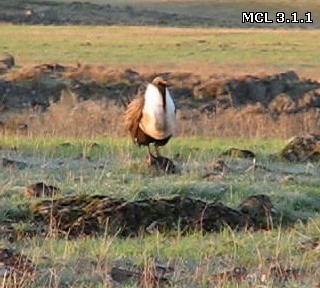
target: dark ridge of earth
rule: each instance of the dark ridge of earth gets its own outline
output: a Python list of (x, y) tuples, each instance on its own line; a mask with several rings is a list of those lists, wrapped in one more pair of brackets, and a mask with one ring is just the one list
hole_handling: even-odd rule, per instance
[(0, 22), (18, 23), (54, 25), (73, 24), (98, 25), (143, 25), (184, 26), (212, 26), (215, 22), (213, 18), (191, 16), (141, 9), (137, 9), (130, 5), (123, 5), (97, 4), (86, 2), (73, 2), (69, 3), (36, 1), (19, 2), (14, 5), (10, 4), (0, 3)]
[[(282, 114), (294, 114), (320, 108), (320, 83), (306, 79), (301, 79), (293, 70), (282, 73), (264, 76), (249, 76), (221, 79), (215, 75), (211, 75), (205, 78), (193, 73), (174, 72), (163, 73), (170, 85), (170, 89), (175, 99), (178, 108), (185, 111), (191, 109), (209, 116), (219, 110), (225, 110), (231, 108), (243, 108), (249, 105), (255, 105), (258, 112), (276, 116)], [(102, 66), (85, 65), (71, 66), (65, 66), (58, 64), (43, 64), (30, 67), (12, 68), (5, 70), (0, 78), (0, 110), (6, 112), (17, 111), (27, 108), (40, 107), (43, 112), (49, 107), (50, 103), (59, 101), (63, 91), (67, 90), (75, 93), (80, 101), (90, 100), (111, 102), (121, 106), (140, 92), (144, 91), (146, 85), (155, 75), (144, 75), (129, 69), (117, 70)]]
[[(276, 28), (319, 28), (319, 24), (315, 21), (311, 24), (303, 23), (275, 23), (271, 24), (265, 23), (242, 23), (242, 11), (249, 11), (263, 9), (271, 15), (275, 14), (269, 6), (252, 8), (250, 2), (243, 6), (236, 4), (213, 3), (201, 7), (200, 11), (192, 11), (193, 7), (188, 4), (177, 4), (176, 6), (181, 8), (172, 13), (170, 8), (176, 8), (174, 3), (167, 3), (170, 4), (165, 10), (149, 4), (142, 5), (126, 5), (96, 4), (88, 2), (78, 2), (76, 1), (67, 3), (51, 1), (34, 1), (30, 0), (20, 1), (2, 0), (0, 3), (0, 22), (32, 24), (57, 25), (73, 24), (94, 25), (150, 25), (165, 26), (188, 27), (269, 27)], [(304, 17), (304, 13), (299, 10), (299, 16)]]
[[(207, 202), (189, 197), (174, 196), (171, 198), (150, 198), (128, 202), (121, 198), (114, 199), (101, 195), (87, 195), (63, 197), (57, 199), (40, 201), (31, 209), (35, 222), (42, 226), (42, 224), (47, 227), (53, 224), (60, 231), (67, 232), (71, 236), (99, 234), (104, 231), (110, 234), (116, 234), (120, 236), (136, 236), (143, 231), (151, 232), (153, 230), (165, 231), (181, 229), (181, 232), (196, 230), (211, 232), (219, 231), (228, 225), (232, 229), (240, 229), (252, 227), (254, 229), (269, 229), (272, 217), (276, 222), (279, 220), (277, 215), (273, 212), (274, 206), (267, 195), (260, 194), (251, 196), (246, 199), (239, 205), (238, 209), (229, 207), (219, 202)], [(106, 225), (109, 228), (105, 231)]]

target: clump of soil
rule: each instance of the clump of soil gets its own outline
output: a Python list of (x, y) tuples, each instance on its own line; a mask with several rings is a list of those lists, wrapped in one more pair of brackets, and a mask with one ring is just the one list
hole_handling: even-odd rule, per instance
[(283, 149), (280, 154), (281, 158), (291, 161), (295, 162), (308, 161), (320, 161), (320, 135), (310, 134), (309, 135), (293, 137), (289, 142)]
[(15, 65), (15, 60), (13, 56), (12, 55), (8, 53), (4, 53), (4, 55), (0, 55), (0, 73), (6, 71)]
[(207, 164), (205, 168), (207, 170), (211, 170), (215, 172), (221, 172), (228, 171), (229, 169), (228, 165), (226, 163), (223, 159), (214, 159), (211, 163)]
[(124, 284), (129, 281), (134, 281), (140, 285), (138, 286), (147, 287), (167, 287), (170, 283), (169, 278), (172, 278), (174, 270), (173, 268), (157, 264), (153, 261), (149, 261), (140, 269), (126, 269), (118, 267), (113, 267), (109, 273), (112, 280), (120, 284)]
[(39, 183), (32, 184), (26, 187), (24, 192), (24, 196), (28, 198), (39, 197), (51, 197), (55, 196), (59, 191), (60, 193), (60, 189), (51, 185), (47, 185), (46, 183), (42, 182), (37, 182)]
[[(164, 231), (180, 229), (183, 233), (190, 230), (200, 230), (210, 232), (218, 231), (227, 226), (233, 229), (247, 228), (253, 226), (256, 228), (266, 227), (261, 222), (266, 217), (271, 217), (271, 213), (266, 215), (266, 209), (270, 209), (271, 201), (267, 196), (263, 197), (258, 197), (254, 204), (244, 212), (242, 212), (243, 204), (239, 210), (226, 206), (219, 202), (206, 202), (188, 197), (175, 196), (171, 198), (147, 199), (128, 202), (123, 199), (115, 199), (100, 195), (90, 196), (81, 195), (83, 196), (72, 196), (51, 200), (47, 200), (37, 203), (33, 209), (34, 220), (47, 226), (51, 225), (50, 230), (64, 231), (70, 235), (95, 234), (104, 232), (106, 227), (108, 227), (108, 233), (124, 236), (134, 236), (140, 233), (150, 232), (154, 230)], [(253, 209), (256, 213), (246, 213)], [(265, 199), (269, 200), (268, 205), (265, 205)], [(267, 208), (261, 210), (260, 207)], [(264, 202), (259, 204), (260, 200)]]
[(223, 156), (228, 156), (234, 158), (247, 158), (252, 159), (256, 158), (256, 155), (252, 151), (244, 149), (233, 148), (229, 148), (231, 149), (228, 149), (221, 154)]
[(151, 156), (151, 158), (148, 157), (147, 159), (147, 163), (148, 167), (156, 173), (172, 174), (174, 174), (178, 173), (178, 169), (172, 160), (166, 157), (160, 156)]
[(275, 210), (270, 198), (267, 195), (261, 194), (255, 195), (249, 197), (242, 202), (238, 207), (243, 214), (248, 215), (252, 222), (251, 226), (256, 229), (270, 229), (274, 226), (273, 220), (277, 212)]

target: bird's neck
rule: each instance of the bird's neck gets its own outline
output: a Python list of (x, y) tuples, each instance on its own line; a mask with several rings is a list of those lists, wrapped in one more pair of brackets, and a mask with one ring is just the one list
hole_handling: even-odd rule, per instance
[(158, 88), (162, 97), (163, 103), (163, 107), (165, 111), (166, 108), (166, 87), (162, 85), (158, 85), (160, 86)]

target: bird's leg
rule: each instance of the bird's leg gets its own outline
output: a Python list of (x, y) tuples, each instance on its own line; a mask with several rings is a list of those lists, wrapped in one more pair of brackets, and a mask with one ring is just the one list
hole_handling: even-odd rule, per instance
[(155, 148), (156, 156), (158, 157), (162, 156), (160, 155), (159, 146), (155, 144)]
[(150, 145), (146, 146), (148, 147), (148, 154), (149, 152), (148, 158), (150, 165), (152, 162), (152, 158), (156, 158), (155, 157), (152, 153), (151, 150)]

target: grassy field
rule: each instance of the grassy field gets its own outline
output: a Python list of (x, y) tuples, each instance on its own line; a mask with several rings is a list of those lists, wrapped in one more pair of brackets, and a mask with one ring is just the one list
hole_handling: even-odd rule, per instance
[[(13, 224), (15, 231), (26, 231), (29, 225), (23, 221), (29, 211), (40, 199), (25, 199), (24, 190), (27, 185), (42, 181), (61, 188), (60, 196), (92, 194), (99, 194), (132, 200), (175, 195), (189, 196), (208, 201), (217, 200), (235, 208), (248, 196), (262, 193), (268, 195), (284, 219), (291, 223), (290, 227), (282, 225), (270, 230), (233, 231), (227, 228), (219, 233), (192, 232), (182, 236), (180, 231), (171, 231), (167, 233), (154, 232), (133, 238), (123, 238), (109, 235), (68, 239), (64, 236), (46, 235), (8, 239), (5, 231), (0, 230), (0, 243), (2, 247), (16, 248), (38, 265), (34, 287), (113, 287), (108, 273), (112, 267), (123, 267), (129, 269), (146, 269), (155, 262), (174, 268), (169, 277), (173, 287), (318, 287), (320, 280), (319, 259), (320, 202), (319, 195), (319, 163), (291, 163), (280, 161), (275, 156), (285, 145), (284, 139), (217, 139), (194, 136), (175, 138), (163, 149), (163, 154), (175, 160), (182, 174), (154, 176), (141, 163), (147, 154), (146, 149), (135, 147), (127, 137), (92, 137), (74, 138), (51, 136), (4, 136), (0, 138), (1, 157), (25, 163), (25, 167), (3, 166), (0, 178), (0, 224), (7, 223)], [(292, 69), (318, 78), (319, 64), (317, 60), (320, 40), (318, 31), (251, 29), (130, 27), (112, 26), (36, 26), (0, 24), (0, 54), (6, 51), (14, 54), (18, 66), (23, 65), (57, 62), (63, 64), (90, 63), (152, 71), (177, 69), (199, 73), (218, 73), (230, 75), (239, 72), (254, 74), (258, 71), (282, 71)], [(176, 7), (172, 12), (187, 13), (186, 5), (193, 5), (193, 13), (206, 13), (210, 17), (219, 10), (209, 10), (210, 5), (231, 5), (231, 1), (202, 1), (201, 5), (195, 1), (122, 1), (116, 3), (140, 5), (145, 9), (155, 7), (166, 12)], [(250, 149), (257, 154), (257, 163), (266, 169), (251, 169), (251, 160), (222, 157), (230, 169), (211, 177), (204, 177), (210, 170), (210, 163), (217, 159), (223, 151), (232, 147)], [(313, 2), (284, 0), (279, 3), (238, 0), (232, 10), (251, 4), (263, 9), (281, 9), (285, 6), (289, 9), (318, 9)], [(248, 277), (238, 282), (217, 276), (221, 272), (231, 270), (236, 267), (244, 267), (248, 272)], [(128, 281), (123, 287), (137, 287), (136, 283)], [(95, 148), (89, 145), (95, 142), (99, 145)], [(309, 246), (303, 245), (307, 241), (311, 241)], [(298, 219), (294, 224), (288, 220)]]
[(71, 63), (93, 63), (113, 66), (120, 65), (127, 67), (140, 67), (155, 70), (159, 67), (166, 70), (182, 67), (192, 69), (196, 65), (198, 71), (222, 71), (230, 72), (245, 71), (251, 73), (258, 70), (282, 70), (294, 69), (298, 71), (316, 71), (318, 67), (317, 58), (320, 40), (318, 31), (303, 31), (299, 30), (285, 31), (241, 29), (191, 29), (146, 27), (142, 29), (138, 27), (125, 27), (65, 26), (61, 27), (51, 26), (21, 26), (0, 24), (0, 53), (6, 51), (11, 53), (15, 56), (18, 65), (48, 62)]
[[(0, 221), (13, 220), (21, 215), (26, 207), (34, 204), (39, 200), (23, 198), (24, 186), (40, 181), (60, 187), (62, 195), (100, 194), (132, 200), (154, 197), (178, 195), (190, 196), (205, 200), (218, 200), (228, 205), (235, 207), (249, 195), (263, 193), (270, 196), (277, 209), (286, 217), (297, 217), (303, 220), (310, 219), (305, 225), (298, 221), (294, 227), (288, 228), (281, 227), (268, 231), (260, 231), (236, 232), (226, 229), (220, 233), (202, 234), (197, 231), (182, 237), (179, 232), (173, 232), (168, 235), (155, 232), (147, 236), (125, 239), (112, 236), (86, 237), (70, 240), (55, 236), (24, 238), (14, 241), (14, 246), (32, 259), (38, 266), (37, 276), (33, 287), (110, 287), (108, 272), (112, 267), (125, 267), (131, 269), (155, 262), (174, 267), (174, 273), (170, 277), (174, 287), (208, 287), (217, 283), (215, 287), (248, 287), (250, 281), (254, 281), (254, 287), (279, 287), (280, 283), (286, 287), (312, 287), (319, 279), (319, 254), (313, 250), (302, 248), (302, 243), (313, 239), (319, 234), (320, 222), (318, 214), (320, 201), (318, 192), (319, 180), (319, 165), (303, 164), (292, 164), (271, 160), (270, 156), (280, 151), (285, 143), (281, 140), (238, 140), (236, 144), (234, 139), (179, 138), (172, 141), (162, 153), (171, 157), (177, 153), (181, 154), (177, 163), (182, 170), (182, 174), (152, 177), (146, 170), (137, 171), (137, 167), (144, 157), (146, 151), (133, 146), (129, 139), (115, 138), (70, 139), (39, 137), (32, 138), (11, 136), (0, 139), (1, 156), (28, 163), (26, 169), (4, 168), (0, 178), (1, 190)], [(220, 155), (223, 150), (235, 146), (256, 151), (258, 163), (266, 165), (271, 171), (245, 169), (251, 164), (246, 160), (225, 158), (227, 165), (238, 169), (225, 172), (220, 178), (213, 180), (204, 179), (203, 175), (208, 171), (205, 167)], [(224, 279), (215, 280), (216, 273), (241, 266), (245, 267), (255, 280), (246, 279), (239, 283), (229, 282)], [(299, 278), (276, 275), (272, 272), (270, 258), (284, 269), (299, 269)], [(15, 229), (22, 230), (28, 228), (22, 223), (16, 223)], [(91, 160), (82, 160), (77, 157), (81, 153), (85, 153)], [(13, 245), (2, 237), (1, 244), (5, 247)], [(89, 143), (98, 142), (98, 147), (91, 149)], [(68, 147), (59, 145), (66, 142), (71, 143)], [(136, 287), (133, 282), (124, 287)], [(18, 148), (16, 152), (10, 149), (14, 146)]]

